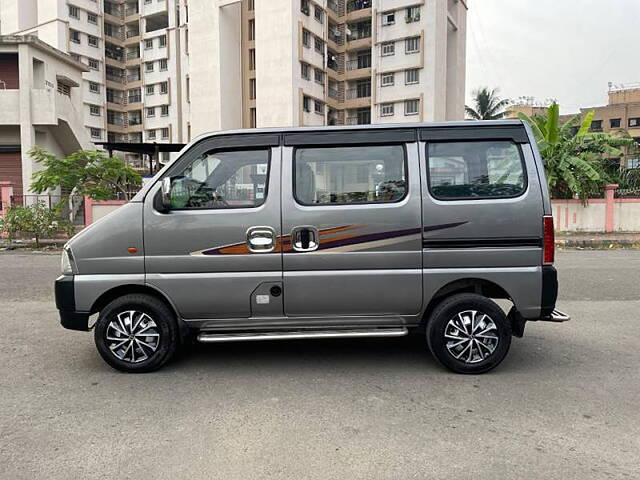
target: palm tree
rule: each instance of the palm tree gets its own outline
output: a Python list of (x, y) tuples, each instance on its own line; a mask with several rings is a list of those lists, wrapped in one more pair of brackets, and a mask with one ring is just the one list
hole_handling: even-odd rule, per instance
[(478, 120), (495, 120), (502, 119), (506, 114), (506, 107), (510, 104), (508, 100), (501, 99), (498, 95), (499, 89), (495, 87), (492, 91), (487, 87), (483, 87), (473, 91), (475, 107), (465, 106), (465, 110), (468, 118)]
[(548, 107), (545, 115), (531, 117), (519, 112), (518, 117), (530, 125), (544, 161), (546, 177), (553, 198), (570, 198), (577, 196), (585, 202), (589, 195), (600, 191), (603, 185), (609, 181), (606, 160), (623, 156), (623, 147), (631, 147), (636, 143), (629, 135), (619, 137), (606, 133), (595, 133), (590, 131), (594, 113), (593, 109), (582, 118), (578, 114), (561, 125), (559, 118), (559, 105), (554, 103)]

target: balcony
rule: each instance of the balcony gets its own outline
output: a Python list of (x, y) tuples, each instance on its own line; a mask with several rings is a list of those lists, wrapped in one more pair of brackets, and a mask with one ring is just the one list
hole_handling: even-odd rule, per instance
[(371, 8), (372, 6), (372, 1), (370, 0), (350, 0), (347, 4), (347, 13), (351, 13), (352, 12)]
[(124, 10), (120, 4), (116, 4), (110, 1), (104, 1), (104, 13), (120, 19), (124, 19)]
[(129, 51), (128, 53), (127, 51), (126, 57), (127, 61), (129, 61), (136, 60), (140, 58), (140, 52), (138, 51)]
[(370, 38), (372, 34), (371, 24), (364, 26), (360, 26), (352, 28), (348, 28), (349, 34), (348, 32), (347, 39), (350, 43), (351, 42)]
[(110, 103), (118, 105), (123, 105), (124, 103), (124, 97), (115, 95), (111, 95), (107, 93), (107, 102)]
[(347, 70), (351, 71), (363, 69), (371, 69), (371, 55), (368, 56), (363, 56), (356, 59), (350, 60), (347, 63)]
[(141, 76), (139, 72), (135, 73), (127, 75), (127, 82), (136, 82), (141, 80)]
[(138, 103), (142, 102), (142, 96), (141, 94), (138, 94), (134, 95), (129, 95), (128, 100), (128, 104)]
[(343, 16), (345, 12), (344, 13), (344, 8), (341, 8), (340, 4), (335, 0), (327, 0), (327, 5), (328, 9), (338, 16)]
[(367, 83), (363, 84), (357, 86), (356, 88), (352, 88), (347, 90), (347, 99), (350, 100), (358, 99), (367, 98), (371, 97), (371, 84)]
[(110, 81), (123, 84), (125, 83), (125, 79), (124, 75), (119, 74), (115, 73), (111, 73), (107, 72), (106, 74), (106, 78), (109, 82)]

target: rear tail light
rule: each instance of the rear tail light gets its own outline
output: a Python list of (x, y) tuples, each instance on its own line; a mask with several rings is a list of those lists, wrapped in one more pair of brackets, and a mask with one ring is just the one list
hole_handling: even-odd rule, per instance
[(543, 216), (543, 264), (549, 265), (554, 263), (555, 249), (554, 229), (553, 216)]

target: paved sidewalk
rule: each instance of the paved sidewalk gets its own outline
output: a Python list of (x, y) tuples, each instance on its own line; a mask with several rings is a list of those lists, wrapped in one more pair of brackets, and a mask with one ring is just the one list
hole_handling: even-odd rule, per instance
[(571, 248), (598, 249), (640, 249), (640, 233), (625, 233), (621, 232), (603, 233), (598, 232), (560, 233), (556, 232), (556, 245), (560, 247)]

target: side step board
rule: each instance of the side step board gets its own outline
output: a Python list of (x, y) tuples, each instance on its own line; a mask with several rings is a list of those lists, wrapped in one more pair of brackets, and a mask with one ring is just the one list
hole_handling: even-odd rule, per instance
[(339, 338), (365, 338), (388, 337), (399, 337), (406, 336), (408, 332), (407, 328), (401, 327), (396, 328), (378, 328), (351, 330), (326, 330), (259, 332), (202, 333), (198, 335), (197, 340), (204, 343), (211, 343), (245, 341), (282, 340), (316, 339)]

